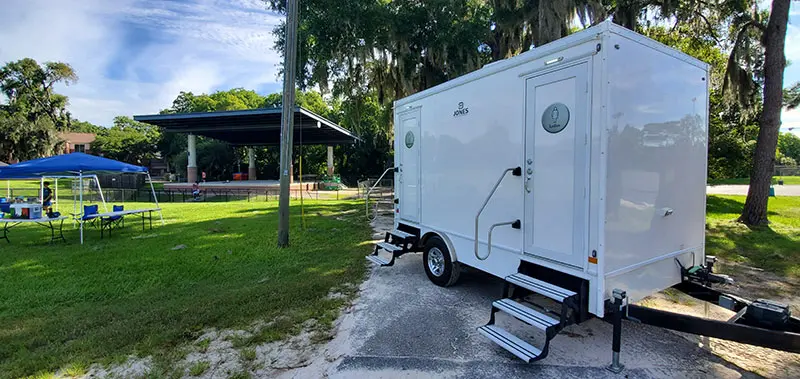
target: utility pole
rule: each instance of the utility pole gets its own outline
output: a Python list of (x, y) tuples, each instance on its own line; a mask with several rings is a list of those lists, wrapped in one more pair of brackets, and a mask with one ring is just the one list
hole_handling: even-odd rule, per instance
[(295, 78), (297, 46), (298, 0), (287, 0), (286, 35), (286, 40), (284, 54), (284, 74), (280, 157), (280, 183), (278, 247), (289, 247), (289, 220), (290, 186), (293, 138), (293, 130), (295, 95)]

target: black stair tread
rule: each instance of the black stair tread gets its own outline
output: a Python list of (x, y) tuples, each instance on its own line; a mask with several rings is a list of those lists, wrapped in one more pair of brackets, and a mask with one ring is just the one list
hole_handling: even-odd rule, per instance
[(517, 273), (506, 277), (506, 281), (513, 284), (527, 289), (540, 294), (562, 303), (566, 298), (577, 295), (572, 291), (551, 284), (531, 277), (520, 273)]
[(530, 325), (542, 330), (546, 330), (549, 328), (560, 324), (559, 320), (557, 320), (549, 316), (513, 300), (508, 298), (494, 301), (493, 306), (498, 309)]
[(542, 351), (517, 337), (504, 329), (496, 325), (487, 325), (477, 328), (479, 332), (511, 353), (528, 363), (541, 355)]

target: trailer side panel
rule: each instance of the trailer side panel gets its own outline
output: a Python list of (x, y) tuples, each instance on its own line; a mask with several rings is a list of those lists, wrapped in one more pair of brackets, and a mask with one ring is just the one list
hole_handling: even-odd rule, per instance
[(643, 37), (635, 37), (612, 34), (611, 41), (613, 48), (608, 51), (608, 147), (604, 230), (605, 236), (604, 269), (606, 277), (606, 299), (614, 288), (625, 289), (633, 301), (680, 282), (680, 272), (675, 257), (689, 265), (703, 263), (704, 253), (705, 192), (708, 121), (707, 67), (686, 60), (684, 56), (664, 49)]

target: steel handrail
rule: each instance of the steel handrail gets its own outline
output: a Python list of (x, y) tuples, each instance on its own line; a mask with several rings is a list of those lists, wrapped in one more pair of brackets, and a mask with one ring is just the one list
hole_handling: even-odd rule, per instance
[(368, 219), (369, 217), (369, 197), (372, 192), (378, 185), (387, 173), (391, 171), (395, 171), (396, 167), (393, 167), (386, 169), (383, 173), (369, 189), (366, 194), (365, 197), (365, 214)]
[(490, 226), (488, 234), (487, 243), (487, 256), (482, 259), (476, 256), (480, 260), (485, 260), (490, 256), (491, 252), (492, 244), (491, 245), (492, 235), (493, 231), (496, 227), (509, 225), (513, 228), (519, 229), (520, 225), (521, 225), (519, 220), (512, 221), (504, 222), (494, 224)]
[[(489, 254), (482, 258), (480, 257), (479, 252), (479, 242), (478, 238), (479, 232), (479, 218), (482, 213), (499, 186), (505, 178), (507, 173), (512, 172), (516, 176), (521, 176), (521, 167), (506, 168), (486, 198), (483, 204), (480, 208), (475, 218), (475, 236), (474, 251), (475, 257), (479, 260), (484, 260), (488, 258)], [(502, 223), (496, 226), (507, 224), (506, 223)], [(509, 225), (514, 222), (508, 222)]]

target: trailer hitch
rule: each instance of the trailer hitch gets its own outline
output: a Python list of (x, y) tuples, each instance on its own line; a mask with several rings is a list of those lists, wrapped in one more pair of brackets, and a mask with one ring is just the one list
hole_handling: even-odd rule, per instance
[(686, 269), (676, 257), (675, 260), (681, 270), (682, 280), (695, 282), (705, 286), (708, 286), (712, 284), (726, 284), (730, 285), (734, 284), (734, 280), (729, 275), (717, 274), (713, 273), (713, 267), (717, 260), (716, 256), (706, 256), (706, 265), (698, 265), (687, 268)]

